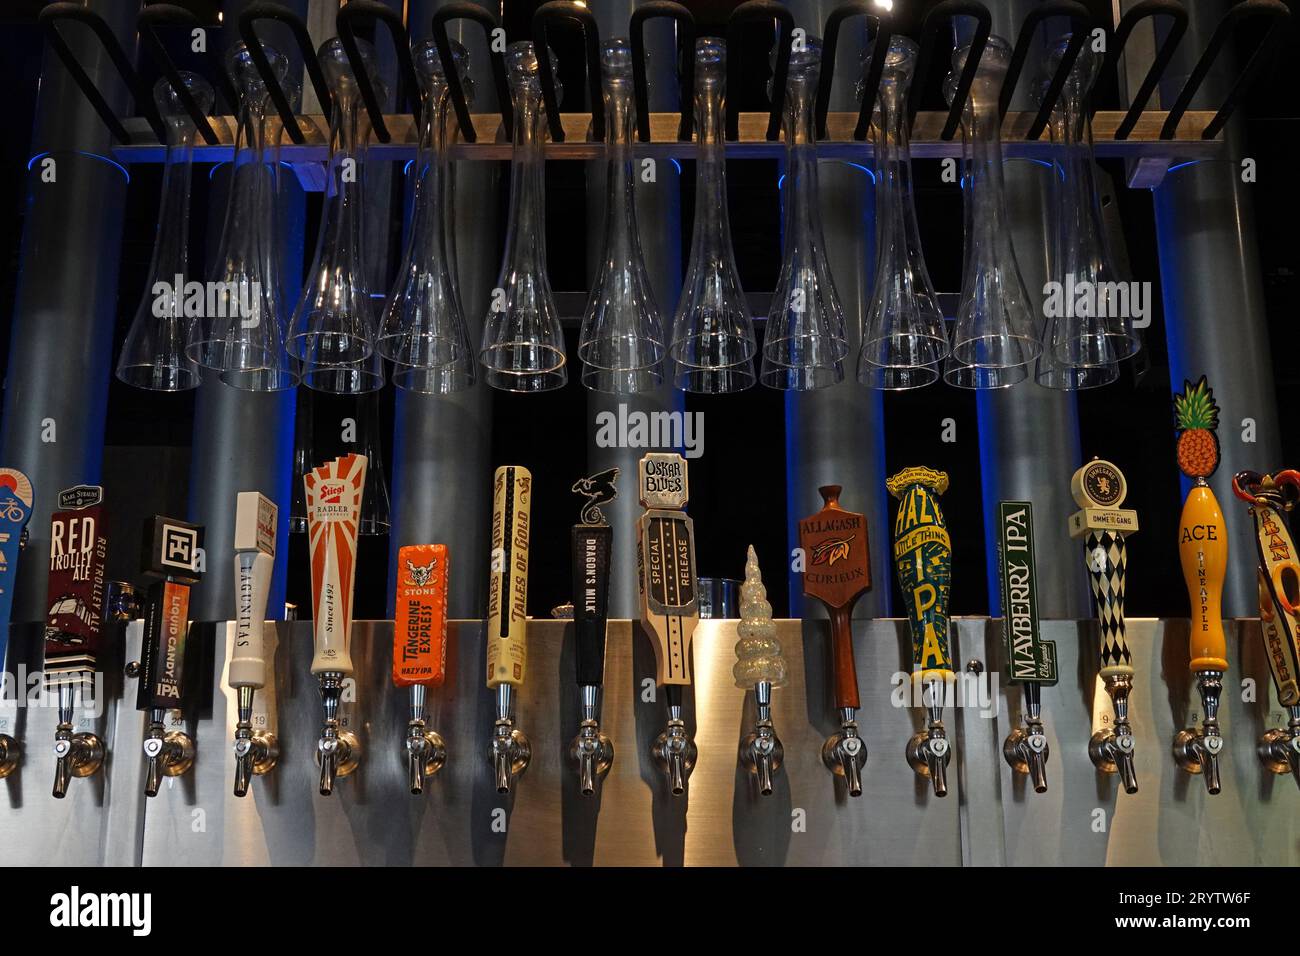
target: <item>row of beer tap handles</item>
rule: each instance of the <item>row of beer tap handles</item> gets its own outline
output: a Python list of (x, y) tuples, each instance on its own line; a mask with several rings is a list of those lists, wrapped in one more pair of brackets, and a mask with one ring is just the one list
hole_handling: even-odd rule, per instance
[[(685, 460), (674, 453), (651, 453), (639, 462), (637, 546), (642, 631), (653, 645), (666, 722), (652, 749), (673, 794), (683, 794), (698, 753), (688, 730), (683, 697), (691, 679), (691, 639), (700, 615)], [(950, 541), (939, 501), (949, 484), (945, 473), (917, 466), (897, 472), (886, 484), (897, 502), (892, 559), (907, 608), (912, 640), (913, 698), (926, 720), (904, 749), (907, 762), (944, 797), (952, 748), (942, 716), (955, 679), (949, 636)], [(322, 795), (358, 766), (361, 750), (341, 711), (352, 666), (349, 650), (358, 516), (366, 469), (365, 457), (348, 454), (305, 475), (314, 609), (314, 657), (324, 715), (317, 749)], [(74, 708), (100, 648), (99, 622), (120, 626), (135, 615), (129, 598), (103, 585), (102, 490), (83, 486), (64, 493), (53, 520), (60, 551), (83, 548), (92, 559), (76, 576), (91, 586), (81, 595), (58, 577), (68, 562), (52, 559), (52, 610), (46, 634), (46, 681), (58, 691), (55, 797), (66, 794), (71, 779), (95, 773), (104, 761), (104, 744), (93, 732), (76, 730)], [(127, 668), (137, 680), (137, 706), (145, 715), (145, 794), (154, 796), (165, 778), (187, 772), (196, 752), (183, 720), (189, 589), (203, 575), (202, 527), (157, 516), (146, 523), (144, 571), (151, 577), (140, 660)], [(1116, 465), (1096, 458), (1076, 471), (1070, 486), (1079, 510), (1068, 519), (1071, 536), (1082, 540), (1099, 622), (1100, 679), (1114, 710), (1088, 743), (1090, 758), (1101, 771), (1118, 774), (1126, 792), (1136, 792), (1135, 741), (1129, 709), (1135, 674), (1125, 628), (1126, 538), (1138, 529), (1136, 512), (1123, 508), (1127, 483)], [(1189, 664), (1203, 704), (1201, 724), (1178, 733), (1173, 754), (1181, 768), (1202, 776), (1210, 795), (1221, 789), (1219, 759), (1225, 745), (1218, 718), (1227, 653), (1219, 604), (1228, 553), (1224, 518), (1206, 479), (1217, 462), (1217, 445), (1198, 451), (1180, 440), (1180, 465), (1193, 481), (1181, 516), (1179, 548), (1192, 605)], [(851, 796), (860, 796), (867, 748), (858, 724), (859, 697), (851, 630), (852, 607), (872, 585), (866, 518), (841, 507), (839, 486), (823, 486), (823, 509), (798, 522), (804, 594), (821, 602), (829, 613), (834, 707), (841, 727), (824, 742), (822, 760)], [(523, 466), (503, 466), (494, 474), (485, 676), (497, 706), (488, 756), (498, 791), (506, 794), (530, 762), (531, 745), (517, 724), (514, 693), (526, 678), (527, 583), (532, 476)], [(1231, 484), (1255, 521), (1263, 636), (1279, 702), (1289, 710), (1289, 724), (1269, 730), (1257, 745), (1262, 762), (1273, 772), (1300, 775), (1300, 570), (1286, 517), (1300, 498), (1300, 472), (1240, 473)], [(575, 654), (580, 723), (568, 752), (584, 794), (592, 794), (614, 761), (614, 745), (600, 727), (612, 531), (600, 508), (616, 498), (617, 468), (575, 483), (585, 502), (571, 538)], [(429, 691), (445, 682), (448, 549), (437, 544), (401, 547), (395, 601), (393, 684), (409, 688), (410, 717), (403, 742), (411, 792), (419, 794), (448, 757), (443, 740), (428, 724)], [(274, 732), (255, 728), (255, 695), (269, 680), (263, 630), (275, 550), (277, 506), (263, 494), (248, 491), (238, 497), (235, 534), (236, 608), (228, 682), (237, 699), (234, 794), (247, 795), (252, 778), (274, 768), (279, 752)], [(1038, 636), (1031, 503), (1002, 502), (999, 551), (1007, 677), (1024, 685), (1023, 724), (1004, 741), (1004, 758), (1041, 793), (1047, 790), (1048, 749), (1040, 689), (1057, 681), (1055, 647)], [(753, 692), (757, 717), (738, 754), (762, 794), (771, 794), (784, 754), (772, 716), (772, 692), (786, 683), (786, 667), (753, 547), (747, 554), (733, 673), (737, 686)], [(11, 772), (18, 744), (3, 736), (0, 757)]]

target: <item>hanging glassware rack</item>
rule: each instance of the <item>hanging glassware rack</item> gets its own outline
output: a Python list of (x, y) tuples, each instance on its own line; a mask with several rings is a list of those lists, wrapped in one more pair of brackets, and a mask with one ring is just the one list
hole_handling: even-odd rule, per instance
[[(798, 144), (798, 155), (847, 158), (866, 165), (879, 160), (879, 148), (906, 138), (912, 158), (962, 157), (961, 118), (980, 116), (979, 129), (1003, 158), (1032, 157), (1078, 167), (1059, 150), (1087, 148), (1083, 122), (1090, 123), (1093, 155), (1139, 160), (1130, 164), (1129, 186), (1154, 186), (1175, 163), (1213, 157), (1221, 151), (1224, 125), (1281, 41), (1287, 8), (1277, 0), (1252, 0), (1229, 10), (1169, 111), (1148, 110), (1147, 105), (1183, 34), (1187, 13), (1175, 0), (1140, 5), (1124, 16), (1106, 39), (1103, 69), (1114, 69), (1135, 26), (1148, 18), (1165, 18), (1172, 27), (1126, 111), (1092, 111), (1078, 51), (1098, 27), (1079, 3), (1057, 2), (1034, 8), (1013, 44), (990, 35), (991, 16), (974, 0), (947, 0), (930, 9), (923, 24), (905, 117), (894, 102), (878, 122), (889, 121), (894, 133), (884, 140), (868, 135), (877, 103), (894, 78), (885, 72), (892, 31), (889, 16), (874, 5), (850, 0), (835, 9), (824, 26), (826, 60), (817, 83), (812, 136)], [(279, 161), (290, 167), (332, 165), (354, 150), (369, 163), (412, 159), (428, 164), (432, 130), (421, 112), (408, 35), (400, 17), (378, 4), (355, 0), (339, 13), (339, 38), (316, 56), (301, 20), (277, 3), (256, 3), (241, 15), (240, 32), (282, 129)], [(681, 4), (661, 4), (638, 12), (629, 26), (637, 158), (707, 160), (713, 154), (734, 158), (782, 158), (790, 148), (780, 139), (791, 66), (792, 15), (781, 4), (750, 0), (731, 13), (725, 41), (706, 38), (695, 44), (693, 17)], [(446, 160), (512, 161), (540, 168), (542, 160), (606, 160), (611, 149), (600, 89), (600, 42), (594, 18), (578, 3), (547, 3), (535, 15), (533, 45), (545, 49), (548, 23), (575, 19), (583, 27), (592, 113), (559, 113), (554, 67), (547, 56), (536, 56), (536, 135), (521, 143), (506, 61), (519, 53), (494, 47), (491, 56), (500, 114), (472, 114), (460, 72), (447, 70), (445, 93), (457, 128), (442, 152)], [(125, 163), (165, 160), (164, 124), (147, 99), (125, 53), (93, 14), (55, 3), (39, 17), (52, 44), (114, 136), (113, 157)], [(731, 99), (717, 144), (694, 122), (701, 49), (733, 83), (739, 75), (729, 53), (743, 24), (766, 21), (776, 26), (770, 111), (740, 114)], [(301, 370), (308, 385), (355, 393), (382, 384), (377, 317), (357, 317), (346, 334), (321, 340), (332, 350)], [(59, 33), (63, 19), (90, 24), (147, 114), (123, 119), (113, 115)], [(681, 114), (648, 112), (642, 31), (647, 20), (670, 17), (678, 26)], [(252, 27), (259, 18), (285, 23), (294, 35), (319, 102), (336, 104), (335, 117), (295, 114), (285, 86)], [(351, 24), (367, 16), (383, 21), (391, 34), (413, 103), (409, 114), (385, 114)], [(839, 26), (854, 16), (870, 24), (871, 51), (857, 113), (828, 111)], [(1253, 18), (1270, 21), (1233, 88), (1218, 111), (1189, 109), (1192, 98), (1241, 22)], [(1051, 16), (1071, 19), (1070, 33), (1051, 59), (1038, 91), (1036, 112), (1007, 110), (1039, 28)], [(968, 47), (955, 55), (946, 111), (919, 112), (920, 92), (942, 55), (940, 39), (950, 21), (969, 16), (978, 24)], [(238, 154), (239, 123), (230, 117), (208, 117), (195, 98), (178, 89), (176, 97), (201, 135), (191, 148), (195, 162), (227, 161)], [(443, 63), (453, 58), (447, 23), (464, 16), (478, 21), (489, 35), (500, 23), (487, 11), (451, 5), (433, 18), (433, 42)], [(1024, 350), (1026, 370), (1047, 385), (1053, 376), (1036, 357), (1044, 333), (1054, 342), (1061, 330), (1034, 328)], [(558, 325), (580, 323), (582, 309), (561, 293), (546, 339), (562, 357)], [(289, 355), (302, 360), (305, 340), (296, 326), (287, 337)], [(1009, 376), (975, 374), (969, 384), (989, 388), (1006, 384)], [(961, 304), (952, 293), (938, 296), (948, 319), (955, 318)], [(560, 384), (565, 366), (551, 363), (537, 374)], [(358, 141), (339, 144), (341, 120)], [(1048, 360), (1067, 358), (1068, 345), (1056, 344)], [(955, 335), (951, 363), (962, 359), (962, 338)], [(500, 376), (489, 361), (484, 370), (490, 385)], [(858, 375), (865, 385), (878, 388), (880, 376)], [(750, 302), (745, 320), (767, 312)], [(784, 387), (799, 387), (800, 375), (786, 375)], [(673, 363), (677, 384), (685, 384), (680, 362)], [(348, 80), (347, 96), (339, 100), (340, 77)], [(425, 363), (396, 362), (399, 372)], [(457, 387), (474, 373), (454, 373)], [(515, 186), (539, 177), (515, 176)], [(718, 373), (711, 365), (695, 376)]]

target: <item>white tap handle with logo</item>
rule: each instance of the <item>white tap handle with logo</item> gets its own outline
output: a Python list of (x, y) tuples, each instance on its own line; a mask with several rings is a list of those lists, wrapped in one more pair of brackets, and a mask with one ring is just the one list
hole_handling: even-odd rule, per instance
[(332, 673), (350, 675), (353, 669), (349, 651), (352, 616), (359, 519), (367, 465), (366, 456), (349, 454), (319, 467), (304, 476), (307, 507), (314, 621), (315, 649), (311, 670), (313, 674)]
[(233, 688), (244, 687), (263, 688), (266, 678), (263, 631), (274, 563), (278, 509), (272, 501), (259, 492), (239, 492), (237, 499), (234, 548), (236, 595), (235, 642), (229, 669), (229, 685)]

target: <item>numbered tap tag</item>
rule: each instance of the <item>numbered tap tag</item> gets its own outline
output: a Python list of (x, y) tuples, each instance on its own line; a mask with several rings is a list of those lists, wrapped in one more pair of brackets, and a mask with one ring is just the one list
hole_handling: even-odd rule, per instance
[(887, 488), (898, 501), (894, 532), (893, 559), (909, 615), (913, 647), (913, 674), (923, 678), (934, 676), (946, 678), (952, 675), (948, 609), (951, 572), (951, 544), (938, 499), (948, 488), (947, 474), (926, 468), (907, 468), (887, 480)]
[(1050, 685), (1058, 682), (1057, 660), (1055, 643), (1041, 639), (1036, 593), (1033, 518), (1031, 502), (1003, 501), (999, 503), (999, 546), (998, 550), (1006, 669), (1006, 675), (1010, 683), (1030, 681)]
[(101, 646), (105, 593), (105, 565), (107, 546), (101, 487), (77, 486), (59, 494), (60, 509), (51, 515), (51, 535), (45, 630), (45, 673), (53, 682), (62, 676), (80, 675), (93, 670)]
[(0, 666), (3, 666), (5, 647), (11, 615), (13, 591), (23, 532), (31, 515), (33, 499), (33, 490), (29, 479), (22, 472), (8, 468), (0, 468)]
[(393, 659), (393, 681), (396, 686), (424, 685), (435, 687), (443, 685), (446, 669), (447, 593), (449, 575), (449, 555), (445, 544), (403, 546), (399, 549), (395, 604), (395, 625)]

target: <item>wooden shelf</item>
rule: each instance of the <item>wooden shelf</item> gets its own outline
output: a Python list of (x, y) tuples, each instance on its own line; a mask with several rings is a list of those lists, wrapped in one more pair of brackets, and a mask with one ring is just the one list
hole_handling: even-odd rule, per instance
[[(1149, 167), (1166, 168), (1171, 163), (1212, 158), (1220, 154), (1222, 139), (1204, 140), (1200, 136), (1214, 115), (1209, 111), (1188, 111), (1180, 124), (1177, 139), (1162, 140), (1158, 137), (1167, 114), (1158, 110), (1144, 113), (1127, 140), (1117, 141), (1112, 137), (1125, 115), (1122, 111), (1099, 111), (1093, 119), (1094, 151), (1097, 156), (1140, 160)], [(587, 141), (591, 117), (582, 113), (563, 113), (565, 142), (545, 144), (548, 160), (591, 160), (604, 158), (604, 144)], [(698, 153), (696, 143), (676, 141), (679, 118), (674, 112), (651, 115), (651, 142), (634, 144), (634, 154), (643, 157), (690, 159)], [(739, 140), (726, 144), (729, 158), (780, 158), (785, 150), (781, 141), (766, 141), (767, 113), (742, 113), (739, 118)], [(500, 140), (500, 118), (495, 114), (477, 114), (473, 118), (479, 143), (456, 143), (451, 150), (454, 159), (503, 161), (511, 158), (512, 144)], [(939, 137), (947, 116), (945, 112), (919, 112), (911, 140), (912, 158), (961, 157), (961, 134), (946, 142)], [(818, 144), (819, 156), (862, 161), (874, 153), (870, 142), (854, 142), (851, 135), (857, 121), (856, 113), (828, 113), (826, 139)], [(298, 118), (307, 140), (302, 146), (286, 142), (281, 148), (281, 159), (292, 165), (323, 162), (328, 156), (328, 119), (318, 114)], [(412, 118), (404, 113), (384, 117), (392, 136), (389, 143), (370, 142), (367, 156), (377, 160), (401, 161), (416, 156), (416, 130)], [(1026, 142), (1023, 137), (1035, 118), (1032, 112), (1009, 112), (1003, 124), (1003, 146), (1006, 157), (1049, 158), (1053, 148), (1047, 138)], [(136, 117), (125, 121), (133, 143), (113, 148), (113, 156), (122, 163), (161, 162), (165, 154), (144, 119)], [(194, 154), (196, 162), (226, 162), (233, 157), (234, 118), (221, 115), (210, 120), (221, 141), (218, 145), (197, 144)]]

